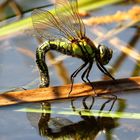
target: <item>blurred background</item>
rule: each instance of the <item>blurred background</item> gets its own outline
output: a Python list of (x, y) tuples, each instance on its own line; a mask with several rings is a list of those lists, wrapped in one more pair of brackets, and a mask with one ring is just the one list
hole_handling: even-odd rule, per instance
[[(67, 101), (39, 104), (28, 104), (2, 108), (0, 113), (1, 117), (0, 123), (1, 125), (0, 134), (0, 138), (4, 140), (27, 139), (33, 140), (66, 138), (73, 139), (77, 138), (82, 139), (83, 134), (91, 133), (84, 138), (86, 139), (89, 135), (89, 139), (93, 138), (100, 139), (117, 139), (140, 139), (139, 119), (116, 119), (108, 117), (105, 118), (95, 117), (92, 108), (89, 107), (93, 99), (88, 99), (86, 103), (82, 99), (78, 99), (74, 105), (76, 104), (76, 110), (71, 101)], [(140, 7), (139, 0), (99, 0), (101, 1), (93, 0), (78, 0), (79, 9), (79, 13), (85, 24), (86, 28), (86, 35), (92, 40), (98, 44), (99, 43), (106, 45), (113, 50), (113, 56), (109, 64), (105, 66), (116, 79), (122, 78), (126, 78), (140, 75), (140, 23), (139, 25), (140, 17)], [(48, 10), (52, 12), (54, 11), (54, 1), (48, 0), (42, 0), (38, 1), (30, 0), (1, 0), (0, 3), (0, 91), (2, 92), (12, 90), (18, 88), (33, 89), (39, 87), (39, 73), (36, 64), (35, 53), (37, 48), (44, 40), (34, 35), (31, 17), (31, 12), (36, 8)], [(64, 55), (61, 54), (56, 51), (51, 51), (46, 54), (46, 62), (49, 68), (50, 82), (50, 86), (58, 86), (71, 83), (70, 76), (83, 62), (79, 59)], [(125, 93), (119, 94), (117, 102), (113, 108), (114, 111), (126, 111), (130, 113), (139, 113), (139, 103), (137, 91), (133, 93), (127, 94)], [(91, 81), (94, 81), (109, 80), (97, 67), (95, 63), (89, 77)], [(103, 99), (99, 97), (95, 102), (94, 109), (100, 110), (102, 105), (109, 99)], [(86, 108), (92, 115), (87, 117), (82, 117), (81, 112)], [(73, 82), (78, 83), (82, 83), (80, 72)], [(84, 132), (84, 126), (91, 128), (88, 132)], [(80, 115), (70, 115), (69, 111), (76, 112)], [(108, 111), (111, 105), (111, 100), (107, 106), (106, 110)], [(61, 110), (66, 111), (66, 113), (60, 113)], [(92, 124), (93, 128), (89, 125), (88, 121)], [(47, 113), (43, 113), (43, 110), (47, 110)], [(78, 109), (81, 107), (82, 111)], [(74, 129), (77, 128), (78, 132)], [(112, 122), (109, 125), (108, 122)]]

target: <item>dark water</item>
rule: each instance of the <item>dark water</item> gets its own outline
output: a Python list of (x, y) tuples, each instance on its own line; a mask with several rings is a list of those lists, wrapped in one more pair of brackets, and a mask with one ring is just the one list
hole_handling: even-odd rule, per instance
[[(139, 99), (137, 97), (140, 91), (133, 91), (135, 92), (130, 92), (117, 94), (118, 98), (115, 103), (110, 113), (109, 110), (112, 106), (114, 100), (110, 100), (110, 98), (105, 98), (99, 97), (95, 98), (89, 97), (84, 102), (84, 98), (80, 98), (73, 101), (68, 100), (64, 101), (59, 101), (48, 103), (49, 102), (44, 103), (28, 104), (19, 105), (8, 107), (1, 107), (1, 113), (0, 125), (1, 123), (0, 135), (1, 139), (11, 140), (28, 139), (32, 140), (53, 139), (77, 139), (75, 138), (84, 139), (91, 139), (95, 138), (98, 140), (111, 139), (115, 140), (130, 139), (134, 140), (135, 139), (140, 139), (140, 123), (139, 119), (140, 119)], [(105, 118), (103, 114), (105, 112), (108, 114)], [(120, 115), (113, 117), (113, 115), (118, 113)]]
[[(49, 103), (39, 103), (18, 105), (6, 107), (0, 107), (0, 140), (21, 140), (28, 139), (32, 140), (53, 139), (93, 139), (96, 137), (97, 140), (115, 140), (130, 139), (128, 140), (140, 139), (140, 124), (139, 93), (140, 91), (130, 91), (132, 92), (116, 93), (118, 98), (115, 102), (111, 111), (109, 112), (110, 109), (114, 100), (108, 97), (104, 98), (103, 97), (89, 98), (84, 101), (84, 98), (80, 98), (73, 101), (68, 100), (62, 101), (57, 101)], [(39, 84), (39, 76), (35, 61), (35, 51), (38, 45), (37, 41), (35, 38), (25, 35), (20, 36), (0, 41), (0, 90), (1, 92), (23, 87), (29, 89), (36, 88)], [(113, 49), (114, 53), (112, 59), (107, 67), (114, 76), (116, 78), (124, 78), (134, 76), (138, 76), (140, 73), (140, 63), (132, 57), (126, 55), (117, 48), (110, 44), (109, 42), (105, 41), (104, 43)], [(60, 65), (52, 65), (48, 56), (46, 60), (49, 67), (51, 86), (63, 85), (71, 82), (69, 80), (70, 74), (83, 62), (75, 58), (67, 57), (56, 52), (53, 53), (57, 60), (64, 60)], [(117, 36), (118, 38), (131, 45), (135, 51), (139, 54), (140, 50), (140, 42), (139, 38), (140, 30), (136, 28), (129, 28), (118, 35)], [(126, 6), (111, 6), (92, 13), (95, 15), (99, 15), (102, 13), (111, 13), (107, 11), (115, 11), (119, 9), (121, 10), (125, 7), (125, 9), (129, 9), (132, 5)], [(94, 64), (90, 77), (91, 81), (101, 80), (106, 78)], [(87, 27), (87, 35), (93, 39), (97, 36), (93, 32), (94, 27)], [(79, 74), (75, 79), (75, 83), (82, 82)], [(114, 24), (109, 26), (105, 25), (103, 27), (108, 29), (113, 28)], [(111, 114), (121, 112), (118, 117), (113, 117)], [(104, 118), (101, 114), (107, 111), (108, 115)], [(59, 72), (64, 70), (63, 75)]]

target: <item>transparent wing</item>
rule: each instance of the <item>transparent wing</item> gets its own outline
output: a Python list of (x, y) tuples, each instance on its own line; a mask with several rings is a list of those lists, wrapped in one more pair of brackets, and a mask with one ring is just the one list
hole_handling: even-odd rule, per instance
[[(63, 24), (65, 29), (66, 29), (68, 33), (76, 39), (80, 38), (80, 39), (85, 36), (85, 27), (83, 22), (78, 13), (78, 5), (77, 0), (56, 0), (56, 9), (55, 7), (57, 17), (59, 18), (60, 22), (61, 23)], [(59, 11), (61, 10), (62, 12)]]
[(65, 38), (67, 37), (67, 33), (64, 31), (62, 31), (63, 29), (60, 24), (58, 20), (48, 11), (44, 10), (35, 9), (32, 13), (32, 20), (33, 26), (35, 30), (36, 33), (40, 35), (39, 36), (44, 38), (48, 40), (53, 40), (58, 39)]
[(45, 10), (41, 10), (35, 9), (32, 13), (32, 18), (33, 26), (35, 30), (39, 36), (44, 38), (48, 40), (53, 40), (65, 38), (71, 41), (72, 40), (81, 38), (85, 36), (85, 27), (81, 19), (78, 14), (78, 8), (77, 1), (59, 0), (57, 0), (56, 3), (56, 14), (54, 15), (50, 13), (51, 12)]

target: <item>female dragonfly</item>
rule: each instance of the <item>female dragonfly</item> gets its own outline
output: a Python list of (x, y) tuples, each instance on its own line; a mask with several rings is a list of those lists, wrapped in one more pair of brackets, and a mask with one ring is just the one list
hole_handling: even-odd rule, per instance
[(56, 0), (55, 9), (55, 14), (53, 14), (48, 11), (36, 9), (32, 12), (32, 20), (34, 29), (37, 34), (41, 37), (45, 38), (48, 41), (45, 41), (42, 45), (37, 48), (36, 55), (36, 62), (38, 66), (40, 74), (41, 80), (40, 87), (48, 87), (50, 82), (48, 68), (45, 62), (45, 54), (50, 50), (54, 50), (70, 56), (79, 58), (83, 60), (85, 62), (76, 70), (75, 70), (71, 76), (71, 83), (72, 81), (71, 89), (69, 93), (70, 94), (72, 90), (74, 81), (74, 79), (81, 70), (85, 68), (81, 76), (81, 79), (85, 82), (89, 82), (93, 89), (94, 88), (92, 84), (89, 79), (89, 74), (91, 70), (94, 61), (95, 62), (96, 62), (97, 67), (105, 74), (107, 75), (114, 80), (115, 80), (107, 70), (104, 66), (104, 65), (108, 64), (112, 56), (113, 51), (105, 46), (103, 45), (98, 45), (98, 47), (95, 46), (93, 41), (88, 38), (85, 34), (85, 27), (83, 22), (78, 13), (78, 5), (77, 0)]

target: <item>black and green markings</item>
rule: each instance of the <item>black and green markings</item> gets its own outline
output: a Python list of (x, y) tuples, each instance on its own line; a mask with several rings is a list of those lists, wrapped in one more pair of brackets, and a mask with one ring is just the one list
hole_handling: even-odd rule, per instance
[[(76, 0), (56, 0), (56, 10), (55, 14), (53, 14), (48, 11), (43, 10), (39, 10), (37, 9), (33, 11), (32, 16), (33, 25), (36, 32), (39, 36), (45, 38), (47, 41), (37, 48), (36, 53), (36, 62), (38, 66), (40, 74), (41, 80), (40, 87), (48, 87), (50, 82), (48, 68), (45, 61), (45, 54), (50, 50), (54, 50), (70, 56), (75, 57), (82, 59), (84, 63), (76, 70), (75, 70), (71, 76), (71, 80), (72, 84), (69, 94), (71, 93), (73, 87), (74, 79), (80, 71), (84, 69), (83, 73), (82, 73), (81, 77), (84, 82), (87, 82), (94, 88), (92, 84), (89, 79), (89, 74), (91, 70), (94, 61), (95, 62), (96, 62), (97, 67), (105, 74), (107, 75), (114, 80), (115, 80), (107, 70), (104, 66), (104, 65), (108, 64), (112, 56), (113, 51), (105, 46), (100, 44), (97, 48), (94, 44), (85, 34), (85, 27), (82, 20), (79, 16), (78, 11), (78, 5)], [(60, 9), (62, 9), (61, 13)]]

